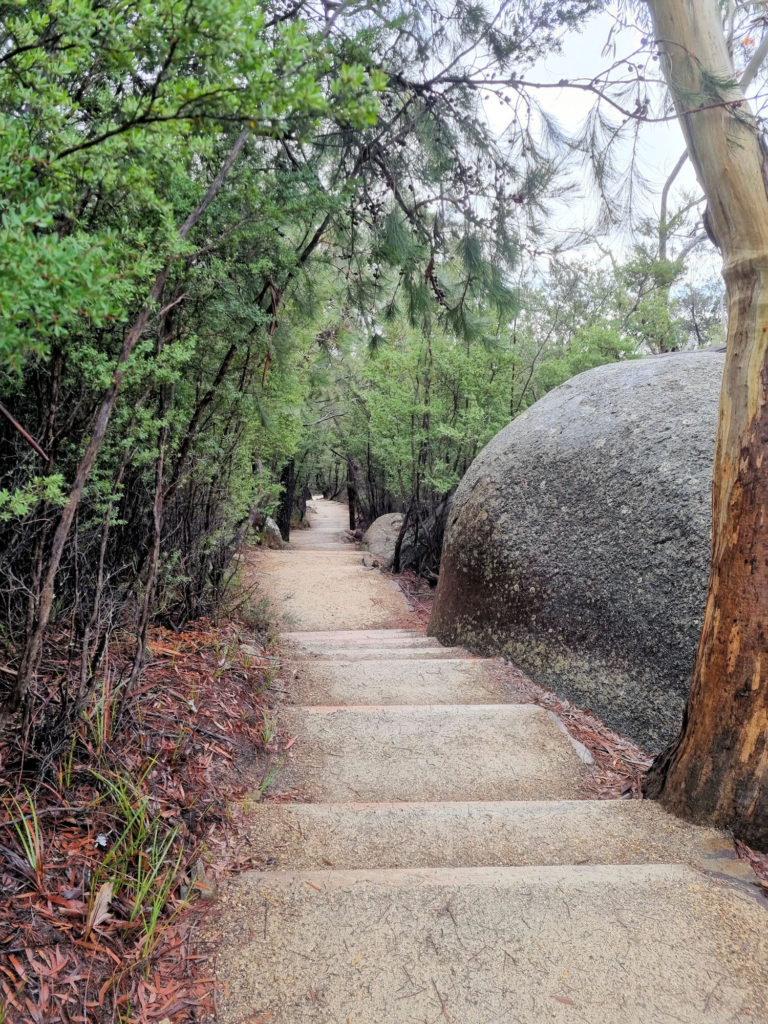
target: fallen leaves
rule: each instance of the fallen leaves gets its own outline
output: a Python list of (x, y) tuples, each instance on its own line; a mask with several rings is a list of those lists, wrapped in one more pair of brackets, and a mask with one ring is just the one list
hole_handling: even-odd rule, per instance
[(738, 856), (749, 863), (760, 880), (759, 884), (764, 894), (768, 899), (768, 853), (762, 853), (748, 846), (740, 840), (736, 840), (735, 845)]
[[(1, 752), (0, 792), (15, 793), (24, 816), (31, 822), (33, 799), (45, 856), (38, 880), (12, 822), (19, 817), (8, 797), (0, 825), (0, 890), (5, 898), (0, 928), (0, 1005), (14, 1024), (103, 1024), (130, 1020), (132, 1024), (184, 1024), (213, 1010), (212, 981), (205, 970), (208, 960), (192, 953), (195, 932), (210, 901), (193, 902), (195, 894), (214, 894), (218, 879), (233, 866), (231, 801), (243, 796), (250, 781), (248, 767), (259, 778), (264, 755), (259, 726), (269, 699), (264, 690), (268, 656), (241, 658), (241, 625), (230, 621), (217, 626), (202, 619), (179, 634), (156, 628), (150, 636), (151, 659), (138, 686), (113, 719), (110, 735), (97, 734), (97, 719), (84, 719), (71, 751), (29, 798), (23, 788), (37, 784), (34, 764), (24, 769), (24, 750), (6, 746)], [(121, 774), (140, 790), (149, 831), (165, 853), (157, 867), (162, 906), (152, 906), (135, 877), (148, 879), (153, 851), (145, 844), (123, 865), (135, 881), (116, 871), (125, 815), (101, 780)], [(48, 652), (42, 677), (55, 695), (58, 675), (67, 669), (66, 659), (56, 660), (55, 648)], [(111, 651), (112, 664), (119, 668), (120, 651)]]
[(586, 795), (594, 799), (642, 798), (642, 780), (653, 758), (629, 738), (611, 730), (591, 711), (580, 708), (546, 688), (535, 683), (516, 667), (499, 660), (495, 662), (502, 684), (513, 688), (518, 698), (545, 708), (553, 712), (559, 717), (573, 737), (586, 746), (594, 758), (595, 764), (585, 783)]
[(84, 937), (87, 940), (92, 930), (105, 922), (109, 916), (109, 909), (113, 896), (113, 886), (111, 882), (107, 881), (102, 884), (99, 888), (87, 916)]
[[(421, 625), (426, 628), (430, 617), (435, 595), (435, 591), (424, 578), (417, 576), (412, 570), (404, 570), (394, 577), (397, 583), (410, 605), (413, 614)], [(403, 626), (412, 626), (411, 622), (404, 622)]]

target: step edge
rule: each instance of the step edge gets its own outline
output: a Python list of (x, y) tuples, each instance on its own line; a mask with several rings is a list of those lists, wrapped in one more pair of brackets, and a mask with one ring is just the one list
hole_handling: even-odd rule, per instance
[(636, 884), (640, 882), (675, 881), (690, 884), (701, 884), (702, 878), (722, 879), (718, 874), (710, 876), (702, 870), (684, 862), (671, 862), (644, 864), (608, 864), (508, 865), (488, 866), (335, 869), (246, 870), (237, 876), (238, 880), (269, 884), (288, 885), (299, 883), (314, 884), (323, 889), (332, 889), (350, 885), (370, 883), (401, 887), (408, 884), (427, 885), (456, 884), (494, 885), (506, 883), (545, 884), (570, 880), (588, 883)]
[[(619, 798), (607, 799), (586, 799), (572, 798), (568, 799), (503, 800), (383, 801), (327, 801), (290, 803), (262, 801), (258, 806), (265, 809), (270, 808), (276, 811), (314, 809), (340, 811), (379, 811), (445, 808), (450, 809), (485, 810), (505, 810), (548, 809), (609, 808), (614, 811), (622, 810), (632, 813), (637, 813), (633, 808), (642, 809), (644, 813), (651, 808), (653, 814), (668, 815), (666, 811), (653, 801), (629, 800)], [(709, 828), (675, 818), (681, 827), (710, 831), (720, 835), (728, 836), (729, 832)]]
[(510, 703), (478, 704), (385, 704), (355, 705), (351, 704), (337, 705), (284, 705), (282, 709), (297, 712), (305, 711), (315, 714), (328, 714), (340, 711), (356, 713), (365, 712), (399, 712), (430, 711), (444, 713), (451, 710), (465, 712), (490, 712), (513, 711), (517, 713), (522, 709), (526, 709), (527, 714), (534, 712), (537, 717), (549, 718), (550, 713), (545, 709), (533, 703)]
[[(466, 665), (493, 664), (491, 660), (478, 657), (452, 657), (448, 658), (438, 658), (432, 659), (437, 664), (443, 666), (447, 664)], [(355, 666), (359, 665), (360, 659), (328, 658), (323, 658), (322, 665), (340, 665)], [(283, 664), (301, 664), (312, 663), (312, 659), (287, 657), (283, 654), (281, 660)], [(414, 659), (402, 657), (403, 658), (393, 658), (379, 659), (384, 663), (394, 663), (398, 665), (405, 663), (411, 663)], [(419, 665), (431, 662), (429, 658), (419, 659)], [(378, 659), (367, 659), (371, 661)]]

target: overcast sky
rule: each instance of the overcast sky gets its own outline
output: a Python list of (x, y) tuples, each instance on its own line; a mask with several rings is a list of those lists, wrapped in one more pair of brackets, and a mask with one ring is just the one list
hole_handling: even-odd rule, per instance
[[(529, 81), (556, 82), (562, 79), (589, 79), (613, 63), (614, 56), (603, 56), (602, 52), (608, 39), (613, 20), (609, 14), (603, 14), (590, 20), (585, 30), (564, 36), (563, 54), (552, 56), (525, 76)], [(642, 201), (648, 214), (657, 215), (661, 188), (685, 147), (681, 131), (675, 118), (663, 124), (646, 124), (641, 127), (637, 152), (638, 167), (649, 186), (649, 194)], [(544, 107), (554, 115), (568, 134), (577, 132), (596, 100), (593, 94), (573, 89), (563, 89), (534, 93)], [(589, 175), (584, 171), (576, 171), (575, 177), (581, 183), (580, 196), (557, 206), (555, 230), (563, 235), (593, 225), (597, 209), (595, 200), (590, 196)], [(492, 100), (486, 103), (487, 116), (498, 132), (502, 132), (510, 120), (509, 108)], [(683, 192), (701, 194), (691, 164), (687, 163), (676, 181), (675, 192), (679, 197)], [(617, 57), (630, 54), (640, 43), (640, 33), (624, 32), (618, 39)], [(619, 229), (610, 240), (611, 248), (621, 250), (630, 243), (630, 232)], [(631, 148), (626, 145), (620, 163), (627, 165), (632, 156)]]

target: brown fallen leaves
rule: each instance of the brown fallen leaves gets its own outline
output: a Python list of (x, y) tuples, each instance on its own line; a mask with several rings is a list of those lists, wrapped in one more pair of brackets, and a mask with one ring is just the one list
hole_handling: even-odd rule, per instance
[[(193, 954), (193, 939), (207, 902), (194, 897), (209, 894), (229, 867), (230, 801), (242, 795), (262, 772), (264, 717), (271, 659), (251, 635), (241, 637), (238, 624), (200, 621), (179, 634), (154, 629), (150, 642), (152, 658), (137, 689), (119, 704), (109, 689), (96, 696), (67, 755), (41, 782), (29, 760), (22, 767), (19, 749), (5, 747), (0, 780), (0, 864), (0, 1019), (8, 1024), (152, 1024), (196, 1021), (212, 1009), (212, 983), (203, 958)], [(59, 667), (48, 661), (53, 692)], [(240, 655), (240, 640), (249, 641), (249, 656)]]
[(760, 880), (760, 885), (764, 894), (768, 899), (768, 853), (762, 853), (751, 848), (741, 841), (736, 839), (735, 844), (737, 852), (740, 858), (748, 862), (751, 866)]
[(436, 591), (423, 579), (410, 570), (404, 570), (394, 578), (408, 601), (414, 614), (422, 626), (426, 629), (430, 617)]
[(653, 758), (629, 738), (611, 730), (594, 714), (573, 704), (565, 698), (561, 698), (554, 692), (534, 682), (515, 666), (499, 659), (494, 661), (500, 682), (514, 690), (516, 699), (535, 704), (551, 711), (559, 717), (571, 735), (585, 746), (593, 756), (595, 763), (586, 783), (585, 796), (595, 799), (642, 798), (641, 786), (642, 779)]

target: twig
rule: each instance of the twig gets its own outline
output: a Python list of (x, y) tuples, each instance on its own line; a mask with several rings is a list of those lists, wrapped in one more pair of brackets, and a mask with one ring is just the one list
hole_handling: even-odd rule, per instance
[(188, 293), (184, 293), (169, 303), (158, 312), (157, 317), (161, 318), (175, 306), (189, 297)]
[(48, 462), (51, 461), (49, 457), (40, 446), (4, 406), (0, 402), (0, 411), (9, 421), (14, 427), (28, 442), (36, 451), (43, 458)]
[(441, 1006), (441, 1011), (446, 1020), (450, 1021), (451, 1019), (447, 1011), (445, 1002), (440, 994), (435, 982), (434, 979), (431, 979), (432, 984)]

